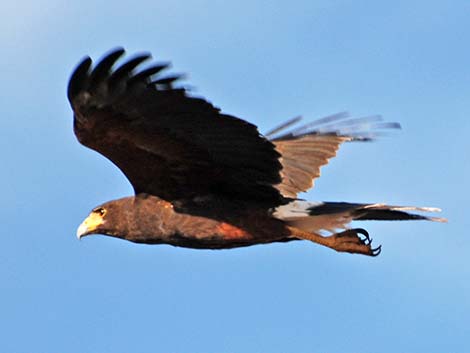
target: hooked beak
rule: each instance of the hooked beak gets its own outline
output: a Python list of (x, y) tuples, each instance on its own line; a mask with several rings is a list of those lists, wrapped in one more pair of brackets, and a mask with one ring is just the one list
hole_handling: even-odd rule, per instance
[(103, 218), (98, 215), (94, 213), (91, 213), (80, 225), (77, 230), (77, 231), (76, 235), (79, 240), (83, 237), (89, 234), (92, 234), (98, 227), (104, 223)]
[(83, 223), (81, 223), (77, 230), (77, 234), (76, 232), (77, 237), (79, 240), (88, 233), (88, 228), (84, 221)]

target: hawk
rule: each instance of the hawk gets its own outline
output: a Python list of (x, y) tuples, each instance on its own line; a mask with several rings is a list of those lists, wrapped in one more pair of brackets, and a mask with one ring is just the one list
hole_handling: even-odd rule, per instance
[(222, 249), (295, 240), (309, 240), (337, 251), (377, 256), (382, 247), (373, 247), (368, 232), (360, 228), (350, 228), (350, 222), (358, 220), (419, 220), (446, 221), (441, 218), (426, 216), (409, 211), (436, 212), (437, 208), (404, 207), (376, 203), (310, 202), (298, 199), (298, 193), (308, 190), (320, 173), (320, 168), (334, 156), (343, 142), (368, 140), (372, 137), (359, 131), (364, 122), (373, 125), (372, 130), (399, 127), (396, 123), (380, 123), (373, 119), (353, 119), (344, 114), (338, 114), (303, 125), (299, 124), (300, 118), (294, 118), (263, 136), (253, 124), (222, 112), (205, 99), (193, 96), (188, 90), (177, 85), (180, 75), (162, 74), (169, 67), (169, 63), (156, 63), (141, 69), (141, 64), (152, 57), (148, 53), (136, 55), (115, 68), (117, 62), (125, 52), (121, 47), (108, 52), (94, 67), (89, 57), (84, 58), (75, 69), (68, 84), (68, 97), (74, 114), (74, 132), (80, 143), (104, 155), (122, 171), (133, 186), (135, 195), (107, 202), (93, 209), (77, 230), (78, 239), (90, 234), (100, 234), (146, 244), (162, 244), (201, 249)]

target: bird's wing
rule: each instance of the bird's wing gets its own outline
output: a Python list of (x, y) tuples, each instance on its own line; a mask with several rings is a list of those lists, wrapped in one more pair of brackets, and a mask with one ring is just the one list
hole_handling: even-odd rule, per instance
[(273, 186), (281, 181), (279, 155), (272, 142), (260, 135), (256, 126), (235, 117), (223, 114), (211, 104), (203, 99), (189, 96), (186, 90), (173, 85), (179, 76), (161, 76), (159, 72), (167, 68), (168, 64), (157, 64), (140, 71), (135, 70), (142, 62), (150, 58), (149, 54), (135, 56), (114, 70), (114, 63), (124, 54), (124, 50), (120, 48), (109, 53), (91, 69), (92, 61), (88, 56), (77, 67), (69, 80), (68, 95), (74, 114), (74, 131), (79, 141), (84, 145), (97, 151), (107, 157), (121, 169), (130, 181), (136, 193), (146, 193), (156, 195), (167, 200), (182, 200), (216, 194), (228, 195), (234, 199), (263, 201), (268, 205), (276, 206), (282, 199), (279, 190)]
[(320, 168), (328, 163), (330, 158), (334, 157), (341, 144), (348, 141), (369, 141), (380, 135), (382, 129), (400, 128), (398, 123), (383, 123), (380, 116), (373, 116), (361, 118), (350, 118), (348, 114), (344, 112), (323, 118), (295, 128), (300, 118), (293, 119), (266, 134), (272, 140), (281, 156), (280, 160), (283, 168), (281, 172), (282, 182), (276, 186), (284, 197), (296, 198), (298, 193), (306, 191), (312, 187), (315, 179), (320, 176)]

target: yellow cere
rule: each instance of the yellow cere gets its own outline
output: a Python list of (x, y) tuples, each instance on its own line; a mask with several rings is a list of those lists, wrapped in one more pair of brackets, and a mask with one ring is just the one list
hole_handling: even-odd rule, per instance
[(88, 229), (90, 231), (91, 231), (97, 228), (97, 227), (103, 223), (103, 217), (98, 213), (93, 212), (85, 219), (84, 223)]

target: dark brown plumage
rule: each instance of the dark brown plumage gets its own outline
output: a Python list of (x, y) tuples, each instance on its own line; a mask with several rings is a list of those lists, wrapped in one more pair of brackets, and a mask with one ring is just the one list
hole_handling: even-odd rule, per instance
[[(185, 89), (176, 87), (177, 75), (161, 75), (169, 64), (157, 64), (136, 72), (137, 67), (150, 58), (149, 54), (136, 55), (113, 71), (114, 64), (125, 52), (119, 48), (109, 52), (93, 69), (91, 59), (87, 57), (78, 66), (70, 78), (68, 95), (74, 114), (74, 130), (79, 142), (107, 157), (122, 170), (133, 186), (136, 196), (109, 202), (95, 209), (79, 228), (78, 237), (93, 233), (100, 233), (141, 243), (158, 244), (163, 243), (194, 248), (228, 248), (281, 241), (308, 239), (341, 251), (376, 255), (380, 249), (373, 249), (364, 230), (348, 230), (342, 233), (335, 233), (354, 219), (421, 219), (442, 220), (407, 213), (408, 208), (381, 205), (337, 203), (335, 208), (331, 203), (303, 203), (295, 200), (298, 192), (305, 191), (313, 185), (313, 179), (319, 176), (320, 167), (333, 157), (341, 144), (347, 141), (368, 139), (367, 135), (360, 134), (358, 128), (364, 121), (348, 118), (340, 113), (300, 127), (293, 127), (300, 119), (294, 119), (268, 134), (271, 140), (261, 135), (255, 126), (245, 121), (223, 113), (205, 100), (191, 96)], [(376, 124), (376, 128), (394, 128), (397, 124)], [(334, 235), (327, 237), (320, 235), (319, 231), (332, 231)], [(351, 134), (341, 134), (345, 127), (350, 129)], [(365, 120), (370, 125), (374, 118)], [(436, 209), (417, 209), (427, 211)]]

